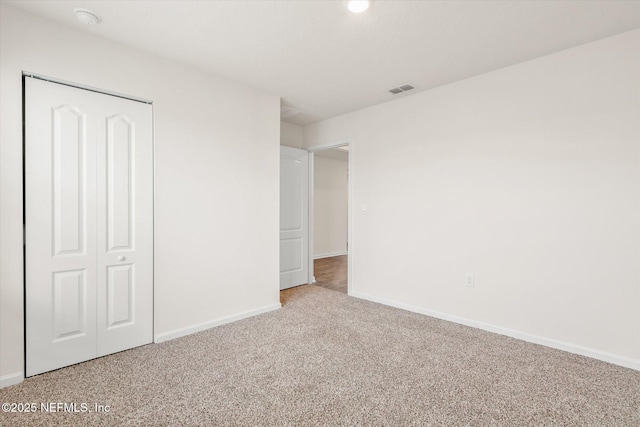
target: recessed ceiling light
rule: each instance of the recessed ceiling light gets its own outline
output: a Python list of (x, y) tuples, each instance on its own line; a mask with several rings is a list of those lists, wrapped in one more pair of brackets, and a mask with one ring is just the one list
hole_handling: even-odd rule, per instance
[(347, 4), (348, 9), (353, 13), (361, 13), (365, 11), (369, 8), (370, 4), (370, 0), (350, 0)]
[(94, 25), (98, 24), (101, 20), (99, 16), (93, 12), (89, 10), (81, 8), (74, 8), (74, 12), (78, 20), (82, 23), (88, 25)]

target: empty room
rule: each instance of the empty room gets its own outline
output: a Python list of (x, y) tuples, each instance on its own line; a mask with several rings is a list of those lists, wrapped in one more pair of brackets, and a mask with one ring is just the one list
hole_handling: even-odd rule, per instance
[(96, 425), (191, 426), (357, 425), (504, 426), (640, 426), (640, 1), (619, 0), (498, 1), (62, 0), (0, 0), (0, 426)]

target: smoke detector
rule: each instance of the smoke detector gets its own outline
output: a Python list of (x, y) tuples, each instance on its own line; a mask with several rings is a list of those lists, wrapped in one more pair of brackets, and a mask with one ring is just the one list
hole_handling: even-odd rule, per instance
[(99, 16), (93, 12), (89, 10), (81, 8), (74, 8), (74, 12), (78, 20), (82, 23), (88, 25), (94, 25), (98, 24), (101, 20)]

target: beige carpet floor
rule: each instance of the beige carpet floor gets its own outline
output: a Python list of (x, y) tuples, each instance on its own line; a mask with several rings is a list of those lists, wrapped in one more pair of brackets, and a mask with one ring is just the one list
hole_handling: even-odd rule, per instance
[(322, 425), (449, 426), (640, 426), (640, 372), (475, 329), (352, 298), (341, 293), (308, 285), (283, 292), (283, 309), (164, 343), (141, 347), (27, 379), (22, 384), (0, 390), (0, 402), (40, 403), (45, 402), (86, 403), (92, 411), (95, 403), (111, 406), (109, 413), (42, 413), (0, 413), (0, 426), (76, 425), (129, 425), (152, 426), (177, 425), (222, 426)]

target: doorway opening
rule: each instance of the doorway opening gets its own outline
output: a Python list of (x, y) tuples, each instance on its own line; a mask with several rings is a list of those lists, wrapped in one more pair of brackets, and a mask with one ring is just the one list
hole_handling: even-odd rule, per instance
[(314, 148), (310, 148), (311, 156), (310, 181), (310, 227), (311, 233), (309, 253), (310, 257), (309, 264), (312, 277), (310, 283), (328, 289), (348, 294), (350, 287), (350, 261), (349, 257), (350, 233), (350, 182), (349, 175), (350, 157), (349, 142), (334, 145)]

